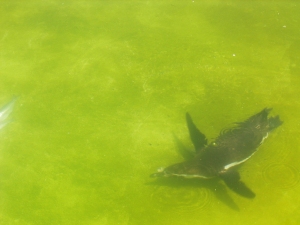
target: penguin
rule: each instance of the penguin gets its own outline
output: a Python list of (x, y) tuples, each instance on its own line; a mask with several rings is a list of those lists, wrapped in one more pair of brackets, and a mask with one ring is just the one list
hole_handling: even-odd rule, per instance
[(271, 108), (264, 108), (263, 110), (242, 122), (235, 123), (233, 127), (229, 129), (222, 130), (217, 138), (215, 138), (212, 142), (208, 143), (206, 136), (196, 127), (189, 113), (186, 113), (186, 121), (189, 132), (190, 138), (194, 146), (195, 152), (189, 159), (183, 162), (174, 164), (164, 168), (160, 168), (157, 172), (150, 175), (150, 177), (177, 177), (197, 179), (210, 179), (218, 177), (222, 179), (229, 188), (238, 193), (252, 199), (256, 195), (240, 181), (240, 176), (237, 169), (242, 164), (251, 158), (260, 146), (268, 136), (270, 132), (283, 124), (278, 115), (270, 118), (269, 115)]

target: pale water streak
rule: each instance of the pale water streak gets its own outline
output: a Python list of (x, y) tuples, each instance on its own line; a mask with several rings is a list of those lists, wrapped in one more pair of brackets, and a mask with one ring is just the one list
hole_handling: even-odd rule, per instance
[(1, 129), (5, 126), (10, 122), (12, 121), (9, 118), (10, 115), (13, 109), (16, 99), (15, 97), (14, 99), (9, 102), (3, 106), (0, 110), (0, 129)]

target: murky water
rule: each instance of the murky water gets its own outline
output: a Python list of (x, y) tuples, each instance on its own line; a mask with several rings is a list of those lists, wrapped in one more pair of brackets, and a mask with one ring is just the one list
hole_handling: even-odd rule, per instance
[[(300, 224), (300, 218), (300, 173), (299, 128), (300, 120), (300, 69), (299, 26), (300, 4), (296, 1), (200, 1), (36, 1), (1, 1), (0, 13), (0, 106), (9, 102), (13, 96), (19, 96), (10, 117), (12, 122), (0, 130), (0, 224), (63, 224), (110, 224), (250, 224)], [(192, 148), (185, 122), (185, 113), (189, 111), (200, 130), (211, 140), (223, 129), (260, 111), (265, 107), (272, 107), (274, 116), (278, 114), (285, 123), (273, 132), (255, 155), (240, 168), (241, 179), (257, 194), (254, 199), (244, 198), (229, 190), (221, 180), (201, 181), (155, 181), (148, 176), (157, 169), (183, 160), (176, 150), (176, 138), (188, 148)]]

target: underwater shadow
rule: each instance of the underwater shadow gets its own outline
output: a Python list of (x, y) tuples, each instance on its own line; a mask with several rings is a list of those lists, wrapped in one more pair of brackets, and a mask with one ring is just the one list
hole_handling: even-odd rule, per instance
[[(191, 186), (197, 188), (205, 188), (211, 190), (212, 192), (219, 200), (232, 209), (239, 212), (239, 207), (230, 196), (227, 191), (227, 189), (225, 185), (221, 183), (221, 178), (205, 179), (187, 179), (180, 177), (170, 177), (168, 178), (159, 178), (151, 182), (145, 184), (150, 185), (154, 185), (174, 187), (174, 188), (178, 187)], [(244, 184), (240, 179), (239, 174), (234, 171), (226, 174), (222, 176), (222, 179), (227, 186), (229, 188), (236, 193), (241, 196), (251, 199), (255, 197), (255, 193)], [(196, 154), (190, 150), (181, 142), (177, 136), (173, 132), (173, 136), (176, 147), (176, 151), (186, 160), (191, 160)]]
[[(217, 138), (212, 142), (208, 144), (207, 138), (197, 127), (193, 121), (189, 113), (186, 113), (186, 121), (189, 132), (190, 138), (194, 146), (194, 152), (187, 149), (177, 137), (173, 134), (175, 142), (177, 146), (177, 150), (183, 157), (185, 161), (173, 164), (165, 168), (161, 168), (149, 176), (153, 178), (157, 178), (157, 181), (151, 182), (151, 184), (164, 185), (175, 187), (185, 186), (204, 187), (212, 190), (217, 198), (231, 208), (238, 211), (239, 207), (228, 194), (227, 189), (223, 184), (236, 193), (241, 196), (252, 199), (255, 197), (255, 193), (242, 182), (239, 175), (238, 168), (255, 153), (257, 149), (268, 135), (269, 132), (277, 128), (283, 123), (280, 119), (278, 115), (269, 117), (270, 108), (264, 108), (263, 110), (250, 117), (243, 122), (235, 123), (234, 128), (222, 130)], [(220, 180), (224, 180), (222, 185)], [(184, 194), (179, 195), (184, 197)]]
[[(245, 183), (240, 180), (240, 176), (238, 172), (235, 170), (232, 171), (224, 174), (221, 177), (227, 186), (229, 188), (236, 193), (241, 196), (251, 199), (255, 197), (256, 196), (254, 192), (249, 188), (245, 185)], [(176, 145), (177, 151), (185, 160), (189, 160), (193, 158), (196, 154), (194, 153), (184, 146), (184, 144), (179, 140), (177, 136), (173, 133), (173, 137)], [(240, 165), (235, 168), (237, 169), (239, 168), (243, 165)], [(204, 182), (207, 182), (211, 180), (209, 180), (204, 180)]]
[[(232, 209), (236, 211), (240, 210), (238, 206), (233, 200), (228, 193), (226, 188), (225, 185), (224, 185), (220, 183), (220, 179), (216, 178), (208, 180), (194, 179), (186, 179), (179, 177), (178, 178), (174, 177), (169, 177), (171, 178), (159, 178), (154, 181), (145, 184), (150, 185), (155, 185), (172, 187), (176, 188), (177, 187), (191, 186), (197, 188), (205, 188), (211, 190), (212, 192), (219, 200)], [(173, 136), (176, 147), (177, 152), (186, 160), (192, 159), (194, 157), (195, 153), (191, 151), (181, 142), (177, 136), (173, 133)]]

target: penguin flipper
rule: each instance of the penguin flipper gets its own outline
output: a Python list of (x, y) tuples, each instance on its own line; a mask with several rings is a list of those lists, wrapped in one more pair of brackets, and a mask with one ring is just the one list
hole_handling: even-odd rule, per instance
[(255, 197), (255, 193), (244, 184), (244, 182), (240, 181), (240, 176), (238, 172), (236, 171), (228, 171), (226, 172), (221, 174), (220, 176), (228, 187), (235, 192), (240, 195), (247, 198), (253, 198)]
[(207, 140), (205, 135), (199, 131), (199, 130), (194, 123), (189, 113), (186, 113), (186, 120), (189, 131), (190, 137), (193, 144), (195, 148), (196, 153), (197, 152), (204, 148), (207, 144)]

